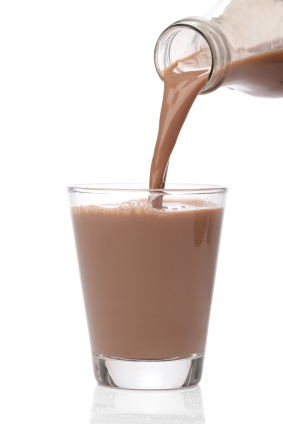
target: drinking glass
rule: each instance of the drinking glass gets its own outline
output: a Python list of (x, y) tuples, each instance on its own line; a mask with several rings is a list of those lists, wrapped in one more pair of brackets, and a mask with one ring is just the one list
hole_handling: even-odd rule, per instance
[(214, 282), (227, 188), (213, 185), (167, 184), (164, 190), (149, 190), (145, 184), (87, 184), (68, 186), (68, 192), (90, 340), (95, 379), (101, 384), (127, 389), (171, 389), (195, 385), (201, 380)]

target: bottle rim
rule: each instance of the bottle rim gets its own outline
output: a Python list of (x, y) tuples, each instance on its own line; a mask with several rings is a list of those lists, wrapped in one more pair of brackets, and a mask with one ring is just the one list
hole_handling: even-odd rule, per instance
[(193, 17), (180, 20), (167, 27), (160, 35), (156, 43), (154, 53), (154, 61), (157, 72), (162, 80), (162, 71), (159, 65), (158, 56), (159, 48), (165, 37), (170, 31), (174, 31), (178, 28), (182, 29), (186, 28), (198, 32), (205, 40), (210, 50), (211, 54), (212, 62), (207, 84), (201, 89), (200, 94), (206, 94), (216, 90), (220, 86), (221, 86), (229, 73), (231, 58), (230, 48), (227, 40), (224, 34), (216, 24), (204, 18), (194, 17)]

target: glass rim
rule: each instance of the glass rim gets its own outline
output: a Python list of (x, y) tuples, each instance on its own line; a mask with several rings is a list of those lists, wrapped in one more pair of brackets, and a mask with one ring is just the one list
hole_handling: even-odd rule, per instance
[(168, 183), (164, 189), (152, 189), (148, 188), (148, 183), (95, 183), (91, 184), (75, 184), (67, 186), (66, 188), (68, 192), (77, 193), (94, 194), (99, 193), (101, 194), (107, 192), (144, 192), (156, 194), (165, 193), (171, 194), (176, 193), (199, 194), (205, 194), (203, 193), (212, 194), (219, 193), (223, 194), (227, 192), (228, 188), (222, 185), (202, 184)]

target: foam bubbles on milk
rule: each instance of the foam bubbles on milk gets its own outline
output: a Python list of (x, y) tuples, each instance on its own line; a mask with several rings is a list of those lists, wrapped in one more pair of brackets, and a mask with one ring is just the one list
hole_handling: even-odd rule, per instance
[(133, 200), (126, 201), (120, 204), (106, 204), (98, 206), (96, 205), (79, 206), (75, 206), (71, 207), (71, 211), (75, 214), (79, 213), (83, 213), (87, 214), (91, 213), (95, 213), (111, 215), (122, 214), (134, 213), (138, 214), (143, 213), (161, 216), (166, 215), (173, 213), (179, 213), (202, 209), (213, 209), (218, 207), (217, 205), (207, 200), (200, 199), (196, 199), (186, 200), (185, 202), (179, 201), (167, 200), (169, 201), (164, 200), (161, 209), (156, 209), (149, 203), (143, 200), (131, 199)]

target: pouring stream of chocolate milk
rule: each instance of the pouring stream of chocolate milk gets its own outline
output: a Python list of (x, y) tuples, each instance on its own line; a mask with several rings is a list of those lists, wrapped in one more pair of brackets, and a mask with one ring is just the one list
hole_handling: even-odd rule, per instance
[[(163, 71), (164, 89), (164, 94), (160, 117), (159, 130), (151, 166), (149, 187), (152, 189), (164, 189), (169, 160), (170, 156), (175, 145), (179, 134), (190, 109), (200, 91), (207, 83), (211, 66), (210, 52), (207, 48), (184, 59), (175, 62)], [(273, 98), (282, 97), (283, 89), (283, 50), (278, 50), (270, 52), (258, 54), (233, 62), (223, 86), (239, 90), (249, 94)], [(162, 208), (162, 196), (156, 197), (152, 196), (152, 205), (156, 208)]]
[(211, 67), (210, 64), (211, 60), (209, 50), (207, 49), (174, 63), (165, 70), (163, 74), (164, 86), (164, 93), (162, 107), (160, 117), (159, 130), (151, 166), (150, 175), (150, 189), (164, 189), (165, 183), (169, 160), (170, 156), (175, 145), (179, 134), (190, 109), (201, 89), (206, 85)]

